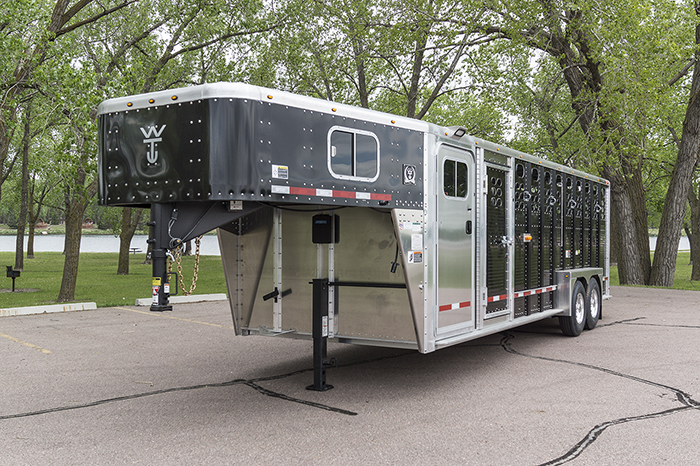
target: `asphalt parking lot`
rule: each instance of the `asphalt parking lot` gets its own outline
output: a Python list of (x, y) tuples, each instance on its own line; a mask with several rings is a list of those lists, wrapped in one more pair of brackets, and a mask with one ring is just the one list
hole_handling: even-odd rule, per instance
[(304, 390), (312, 382), (311, 342), (265, 337), (235, 337), (227, 302), (176, 305), (173, 313), (155, 314), (134, 306), (0, 319), (0, 465), (137, 464), (156, 465), (229, 464), (331, 464), (619, 465), (696, 464), (700, 455), (700, 292), (617, 287), (603, 307), (603, 319), (596, 328), (574, 339), (562, 336), (554, 319), (424, 355), (411, 351), (333, 344), (329, 345), (329, 356), (337, 358), (340, 367), (328, 370), (328, 381), (336, 388), (322, 393)]

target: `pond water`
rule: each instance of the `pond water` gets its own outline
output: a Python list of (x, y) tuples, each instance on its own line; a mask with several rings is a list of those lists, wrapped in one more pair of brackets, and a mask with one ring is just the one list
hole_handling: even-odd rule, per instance
[[(111, 235), (84, 235), (81, 240), (81, 252), (118, 252), (119, 248), (119, 239)], [(35, 241), (34, 246), (35, 252), (51, 251), (58, 252), (62, 252), (65, 239), (63, 235), (42, 235), (40, 234), (35, 236)], [(202, 238), (200, 253), (203, 255), (220, 255), (217, 236), (213, 235), (207, 235)], [(16, 237), (4, 235), (0, 237), (0, 251), (7, 252), (14, 252)], [(144, 253), (147, 249), (147, 235), (136, 235), (132, 238), (131, 247), (141, 249)], [(688, 237), (682, 236), (679, 242), (679, 250), (689, 250), (690, 248)], [(653, 252), (655, 248), (657, 237), (650, 237), (650, 248)], [(27, 239), (25, 236), (25, 251)]]
[[(112, 235), (82, 235), (80, 252), (106, 252), (115, 253), (119, 251), (119, 238)], [(34, 246), (35, 252), (62, 252), (64, 247), (65, 235), (45, 235), (39, 234), (35, 235)], [(200, 249), (200, 255), (220, 255), (217, 235), (207, 235), (202, 238)], [(0, 236), (0, 251), (7, 252), (15, 252), (16, 236), (3, 236)], [(143, 254), (147, 249), (147, 235), (135, 235), (132, 239), (130, 246), (132, 248), (139, 248)], [(25, 236), (25, 252), (26, 250), (27, 239)], [(194, 249), (194, 241), (192, 245)]]

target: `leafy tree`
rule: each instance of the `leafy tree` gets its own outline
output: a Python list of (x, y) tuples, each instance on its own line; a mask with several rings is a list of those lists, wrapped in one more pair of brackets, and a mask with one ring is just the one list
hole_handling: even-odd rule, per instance
[[(653, 278), (648, 243), (647, 214), (645, 183), (645, 165), (658, 161), (657, 149), (669, 124), (667, 101), (675, 102), (676, 89), (671, 85), (688, 71), (688, 51), (692, 50), (686, 32), (677, 24), (688, 24), (686, 13), (673, 2), (609, 2), (605, 4), (583, 1), (567, 2), (532, 0), (513, 5), (506, 2), (491, 2), (482, 27), (520, 46), (530, 47), (533, 57), (546, 65), (542, 69), (548, 79), (536, 80), (534, 97), (551, 147), (566, 151), (562, 155), (582, 168), (591, 168), (612, 181), (612, 206), (615, 244), (622, 248), (618, 263), (622, 283), (647, 283)], [(562, 92), (557, 90), (565, 89), (572, 114), (563, 112), (554, 117), (549, 116), (552, 109), (561, 109)], [(675, 251), (672, 258), (657, 252), (656, 259), (661, 263), (675, 262)], [(565, 134), (575, 142), (562, 145)], [(555, 67), (560, 78), (553, 74)]]
[[(475, 89), (469, 74), (481, 74), (481, 68), (495, 68), (492, 51), (484, 45), (493, 39), (474, 26), (478, 12), (461, 2), (437, 0), (416, 0), (408, 3), (386, 0), (371, 4), (361, 0), (326, 1), (316, 0), (297, 12), (295, 20), (272, 35), (269, 49), (263, 53), (261, 61), (270, 64), (267, 68), (259, 67), (260, 81), (273, 82), (275, 86), (299, 93), (416, 118), (425, 118), (433, 105), (446, 95), (464, 89)], [(445, 115), (448, 100), (444, 100), (442, 108), (434, 113)]]

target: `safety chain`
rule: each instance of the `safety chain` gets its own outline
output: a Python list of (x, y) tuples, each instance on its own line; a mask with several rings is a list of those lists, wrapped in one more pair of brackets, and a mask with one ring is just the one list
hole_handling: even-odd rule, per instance
[[(177, 271), (180, 288), (182, 290), (182, 294), (186, 296), (192, 294), (196, 288), (198, 278), (198, 274), (200, 258), (200, 248), (202, 235), (195, 239), (195, 256), (194, 269), (191, 287), (190, 287), (189, 291), (185, 290), (184, 282), (182, 274), (182, 243), (175, 248), (174, 251), (175, 262), (177, 265)], [(168, 260), (168, 273), (172, 272), (172, 261)]]

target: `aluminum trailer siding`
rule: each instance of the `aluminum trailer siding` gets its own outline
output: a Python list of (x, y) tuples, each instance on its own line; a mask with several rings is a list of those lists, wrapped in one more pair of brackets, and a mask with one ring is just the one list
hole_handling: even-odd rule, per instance
[(169, 310), (167, 252), (182, 243), (217, 227), (234, 324), (238, 335), (260, 334), (298, 338), (324, 338), (342, 342), (416, 349), (424, 353), (541, 319), (558, 316), (564, 333), (574, 336), (595, 325), (602, 312), (601, 300), (609, 298), (609, 220), (610, 186), (607, 180), (467, 135), (462, 127), (442, 127), (420, 121), (244, 84), (220, 83), (108, 100), (99, 107), (99, 201), (105, 205), (150, 207), (154, 266), (152, 311)]

